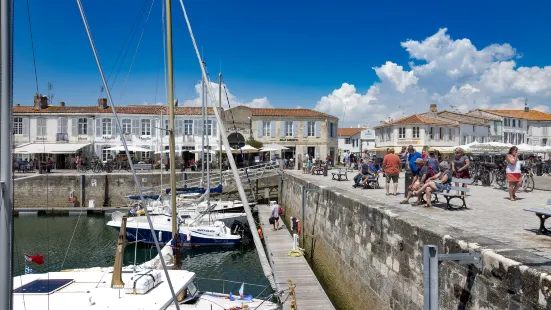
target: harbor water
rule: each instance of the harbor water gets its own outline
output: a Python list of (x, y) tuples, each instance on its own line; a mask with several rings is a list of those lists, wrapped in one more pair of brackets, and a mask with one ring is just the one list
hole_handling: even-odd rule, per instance
[[(107, 216), (88, 216), (84, 215), (80, 216), (21, 216), (14, 218), (15, 241), (14, 248), (14, 274), (19, 275), (25, 273), (25, 263), (37, 273), (75, 268), (106, 267), (113, 266), (117, 236), (117, 231), (105, 225), (111, 218)], [(195, 272), (198, 278), (197, 284), (201, 290), (209, 290), (228, 293), (230, 289), (236, 294), (242, 282), (256, 284), (260, 286), (246, 286), (246, 293), (256, 296), (266, 289), (261, 295), (266, 296), (271, 292), (268, 281), (263, 275), (262, 268), (254, 244), (245, 237), (243, 244), (235, 247), (182, 249), (182, 269)], [(124, 259), (124, 265), (139, 264), (154, 257), (157, 253), (155, 248), (132, 244), (126, 244)], [(24, 254), (33, 255), (43, 253), (45, 262), (42, 266), (31, 262), (25, 262)], [(212, 279), (223, 279), (235, 282), (212, 281)]]

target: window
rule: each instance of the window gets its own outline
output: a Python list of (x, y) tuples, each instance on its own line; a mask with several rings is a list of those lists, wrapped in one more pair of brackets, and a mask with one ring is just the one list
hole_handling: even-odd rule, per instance
[(497, 134), (498, 130), (498, 121), (494, 121), (494, 133)]
[(453, 140), (454, 134), (454, 129), (452, 128), (448, 128), (448, 138), (449, 140)]
[(504, 133), (503, 137), (504, 143), (508, 143), (508, 133)]
[(205, 120), (204, 126), (204, 130), (205, 134), (211, 136), (212, 134), (212, 120)]
[(469, 143), (468, 140), (468, 136), (464, 135), (466, 136), (463, 136), (463, 143), (464, 145)]
[(263, 122), (263, 136), (271, 136), (271, 122)]
[(170, 134), (169, 127), (169, 120), (164, 120), (165, 126), (165, 135), (169, 136), (168, 135)]
[(473, 133), (477, 132), (476, 131), (476, 129), (474, 125), (472, 126), (473, 128)]
[(350, 144), (351, 143), (351, 139), (349, 138), (345, 138), (345, 144)]
[(399, 139), (405, 139), (406, 135), (406, 128), (401, 127), (400, 129), (399, 127)]
[(542, 141), (542, 146), (546, 146), (547, 144), (548, 138), (543, 138)]
[(129, 119), (123, 119), (122, 122), (121, 127), (122, 125), (122, 130), (123, 134), (130, 134), (131, 132), (131, 120)]
[(111, 135), (112, 133), (112, 128), (111, 119), (107, 119), (105, 118), (103, 119), (102, 120), (102, 134), (105, 135)]
[(79, 118), (78, 121), (78, 135), (87, 135), (87, 127), (88, 119), (84, 118)]
[(109, 155), (111, 155), (113, 151), (108, 150), (106, 150), (112, 146), (103, 146), (102, 151), (102, 161), (107, 161)]
[(290, 137), (288, 136), (293, 136), (293, 122), (291, 122), (287, 121), (286, 123), (285, 121), (285, 136)]
[(516, 121), (514, 118), (512, 121), (512, 127), (516, 127)]
[(433, 129), (435, 128), (431, 127), (430, 126), (429, 133), (429, 138), (432, 139), (433, 139)]
[(316, 136), (316, 134), (315, 129), (316, 131), (315, 124), (317, 123), (313, 122), (308, 122), (307, 125), (307, 131), (308, 137), (312, 137)]
[(546, 126), (543, 126), (542, 129), (543, 136), (549, 136), (549, 132), (548, 128), (550, 127)]
[(193, 133), (193, 120), (184, 120), (184, 135), (192, 135)]
[(141, 135), (144, 136), (150, 136), (151, 134), (151, 120), (147, 119), (142, 119), (141, 122)]
[(420, 127), (413, 127), (412, 130), (412, 135), (413, 139), (419, 139), (420, 137)]
[(37, 120), (37, 136), (46, 136), (47, 130), (46, 132), (47, 128), (46, 123), (46, 119), (40, 118), (38, 119)]
[(522, 125), (520, 118), (518, 121), (518, 127), (520, 127), (521, 129)]
[(58, 117), (58, 129), (57, 133), (63, 133), (67, 134), (68, 132), (68, 118), (64, 117), (60, 117), (59, 119)]
[(444, 128), (440, 127), (439, 130), (439, 138), (440, 140), (444, 140)]
[(15, 117), (14, 120), (13, 134), (17, 134), (21, 135), (23, 132), (23, 118), (21, 117)]

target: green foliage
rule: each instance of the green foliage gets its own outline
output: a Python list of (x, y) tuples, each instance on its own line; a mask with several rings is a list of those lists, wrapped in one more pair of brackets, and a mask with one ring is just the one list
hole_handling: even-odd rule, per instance
[(254, 139), (253, 137), (248, 137), (250, 138), (246, 141), (246, 145), (247, 144), (255, 148), (259, 149), (263, 147), (263, 143)]

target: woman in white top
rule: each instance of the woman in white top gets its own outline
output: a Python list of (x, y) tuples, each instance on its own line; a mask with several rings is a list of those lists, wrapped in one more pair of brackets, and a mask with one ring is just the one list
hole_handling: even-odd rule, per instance
[(516, 193), (520, 186), (521, 176), (521, 165), (520, 161), (518, 157), (518, 147), (514, 146), (510, 148), (510, 149), (506, 157), (507, 166), (506, 169), (507, 180), (509, 183), (508, 190), (511, 202), (517, 200)]

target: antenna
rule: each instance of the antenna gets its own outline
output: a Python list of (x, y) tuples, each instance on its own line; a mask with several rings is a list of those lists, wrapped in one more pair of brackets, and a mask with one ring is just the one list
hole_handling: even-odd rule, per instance
[(51, 92), (53, 89), (53, 84), (50, 82), (48, 82), (48, 94), (47, 96), (50, 103), (51, 103), (52, 105), (54, 96)]

